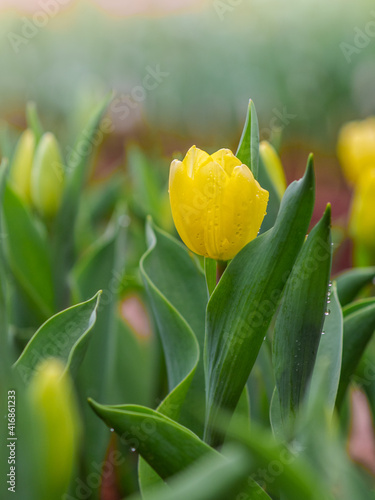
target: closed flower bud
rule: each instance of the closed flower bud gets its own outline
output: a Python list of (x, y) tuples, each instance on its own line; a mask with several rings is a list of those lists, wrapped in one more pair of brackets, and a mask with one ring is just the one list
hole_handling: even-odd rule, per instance
[(32, 202), (41, 215), (47, 218), (53, 217), (60, 207), (64, 184), (64, 168), (58, 144), (55, 137), (52, 133), (45, 133), (42, 137), (36, 150), (32, 168), (31, 181), (31, 192)]
[(193, 146), (186, 155), (183, 161), (173, 160), (170, 167), (169, 190), (172, 213), (176, 228), (180, 236), (189, 249), (198, 254), (218, 260), (228, 260), (234, 257), (246, 244), (257, 236), (266, 211), (268, 200), (268, 192), (260, 187), (249, 168), (245, 165), (227, 149), (222, 149), (211, 155)]
[(30, 418), (33, 425), (33, 432), (37, 449), (33, 451), (36, 455), (35, 471), (38, 477), (37, 483), (39, 490), (40, 498), (61, 498), (68, 488), (75, 463), (80, 426), (71, 380), (64, 371), (64, 366), (56, 357), (42, 361), (28, 388), (28, 395), (30, 410)]
[(21, 198), (21, 199), (27, 203), (31, 203), (31, 174), (36, 142), (34, 134), (31, 130), (27, 129), (21, 134), (15, 150), (10, 172), (10, 178), (13, 188)]
[(259, 150), (262, 161), (265, 168), (269, 177), (273, 184), (278, 194), (280, 199), (282, 198), (286, 189), (287, 185), (284, 170), (280, 159), (276, 151), (270, 143), (266, 141), (262, 141), (259, 146)]
[(375, 168), (366, 170), (360, 178), (355, 189), (351, 210), (349, 229), (350, 233), (354, 240), (368, 247), (375, 249), (375, 172)]
[(337, 149), (338, 156), (345, 176), (349, 184), (355, 185), (363, 172), (370, 168), (375, 167), (375, 118), (369, 118), (362, 121), (356, 121), (350, 122), (343, 126), (339, 135)]

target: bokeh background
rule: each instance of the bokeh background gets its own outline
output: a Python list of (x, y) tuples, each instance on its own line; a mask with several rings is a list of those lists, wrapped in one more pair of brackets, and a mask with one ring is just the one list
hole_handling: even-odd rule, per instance
[[(97, 179), (119, 168), (126, 168), (125, 145), (135, 141), (146, 151), (163, 158), (166, 173), (171, 159), (178, 150), (182, 153), (193, 143), (210, 151), (223, 147), (236, 148), (243, 124), (248, 98), (254, 99), (259, 117), (261, 138), (270, 140), (279, 147), (289, 182), (301, 175), (310, 151), (315, 153), (318, 186), (315, 222), (321, 214), (327, 201), (332, 202), (335, 224), (344, 226), (349, 207), (351, 194), (342, 177), (336, 154), (337, 135), (341, 125), (348, 120), (362, 118), (375, 112), (375, 7), (371, 0), (344, 1), (340, 0), (205, 0), (127, 0), (1, 0), (0, 5), (0, 111), (2, 136), (5, 121), (15, 137), (25, 125), (24, 109), (27, 101), (35, 101), (45, 127), (54, 130), (67, 149), (83, 126), (91, 110), (106, 92), (113, 89), (115, 97), (109, 111), (113, 126), (103, 142), (93, 176)], [(341, 267), (348, 261), (348, 250), (344, 248)]]

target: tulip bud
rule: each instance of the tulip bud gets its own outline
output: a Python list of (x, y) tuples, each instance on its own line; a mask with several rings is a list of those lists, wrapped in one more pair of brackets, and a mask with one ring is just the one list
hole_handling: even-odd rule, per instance
[(169, 192), (173, 219), (177, 230), (181, 238), (190, 250), (200, 255), (219, 260), (230, 260), (250, 241), (256, 237), (266, 212), (268, 200), (268, 192), (260, 187), (249, 168), (245, 165), (227, 149), (222, 149), (211, 155), (193, 146), (186, 155), (183, 161), (175, 160), (171, 163), (169, 181)]
[(79, 419), (70, 378), (64, 371), (64, 366), (57, 358), (51, 358), (42, 361), (28, 388), (28, 397), (30, 408), (30, 418), (33, 424), (34, 440), (37, 448), (34, 452), (37, 459), (35, 465), (40, 498), (62, 498), (69, 485), (75, 461), (79, 434)]
[(283, 167), (280, 159), (276, 151), (270, 143), (266, 141), (262, 141), (259, 146), (259, 150), (262, 161), (265, 168), (269, 177), (273, 184), (278, 194), (280, 199), (282, 198), (286, 189), (287, 185)]
[(375, 171), (375, 166), (373, 169), (369, 169), (364, 172), (357, 183), (352, 204), (349, 226), (349, 232), (355, 241), (362, 244), (367, 247), (375, 249)]
[(337, 149), (337, 153), (345, 176), (349, 184), (355, 185), (364, 171), (375, 166), (375, 118), (369, 118), (362, 121), (356, 121), (350, 122), (343, 126), (339, 134)]
[(23, 201), (30, 204), (31, 200), (30, 186), (31, 180), (31, 174), (36, 142), (34, 134), (31, 130), (27, 129), (21, 135), (18, 141), (11, 166), (10, 174), (10, 178), (13, 188)]
[(45, 133), (42, 137), (36, 150), (31, 175), (31, 196), (34, 205), (41, 214), (47, 218), (53, 217), (60, 207), (64, 184), (64, 178), (65, 174), (62, 160), (58, 144), (55, 137), (52, 133)]

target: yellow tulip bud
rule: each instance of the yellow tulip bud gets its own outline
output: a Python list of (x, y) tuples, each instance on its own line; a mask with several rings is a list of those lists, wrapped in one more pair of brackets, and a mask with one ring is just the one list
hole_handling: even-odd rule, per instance
[(21, 198), (21, 199), (27, 203), (31, 202), (30, 186), (31, 180), (31, 174), (36, 142), (34, 134), (31, 130), (27, 129), (21, 135), (18, 141), (11, 166), (10, 174), (10, 178), (13, 188)]
[(58, 144), (55, 137), (52, 133), (45, 133), (41, 138), (35, 153), (31, 176), (31, 195), (33, 204), (42, 215), (48, 218), (53, 217), (56, 213), (60, 206), (64, 184), (64, 168)]
[(337, 153), (345, 176), (349, 184), (355, 184), (363, 172), (370, 168), (375, 167), (375, 118), (372, 117), (362, 121), (356, 121), (350, 122), (343, 126), (339, 134), (337, 149)]
[(266, 141), (262, 141), (259, 146), (260, 155), (269, 177), (273, 184), (281, 200), (285, 192), (287, 185), (284, 170), (280, 159), (276, 151), (270, 143)]
[(375, 248), (375, 168), (372, 168), (365, 171), (361, 176), (356, 186), (356, 187), (352, 204), (349, 226), (350, 233), (354, 240), (368, 247)]
[(169, 190), (172, 214), (176, 228), (182, 239), (189, 249), (198, 254), (218, 260), (230, 260), (250, 241), (256, 237), (266, 212), (268, 200), (268, 192), (260, 187), (249, 168), (245, 165), (227, 149), (222, 149), (210, 155), (194, 146), (189, 149), (183, 161), (173, 160), (170, 167)]
[(41, 363), (28, 388), (28, 396), (30, 408), (30, 418), (33, 425), (33, 432), (37, 446), (35, 453), (37, 453), (35, 468), (38, 478), (37, 483), (40, 490), (40, 498), (61, 498), (68, 488), (75, 462), (80, 428), (78, 414), (71, 381), (68, 375), (64, 371), (64, 366), (57, 358), (49, 358)]

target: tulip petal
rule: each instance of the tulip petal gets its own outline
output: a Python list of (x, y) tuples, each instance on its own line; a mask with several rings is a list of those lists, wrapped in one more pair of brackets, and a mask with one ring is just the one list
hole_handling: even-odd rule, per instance
[(183, 161), (183, 162), (187, 169), (187, 174), (191, 177), (193, 177), (196, 170), (203, 164), (211, 157), (204, 151), (200, 149), (193, 145), (188, 151)]
[[(204, 244), (203, 231), (203, 223), (201, 218), (202, 202), (204, 209), (204, 204), (194, 183), (191, 177), (188, 175), (186, 165), (178, 160), (174, 160), (171, 165), (169, 181), (169, 186), (170, 200), (173, 219), (177, 230), (181, 238), (189, 249), (200, 255), (205, 255), (206, 251)], [(192, 229), (194, 226), (194, 235)]]
[(257, 236), (265, 214), (268, 201), (268, 192), (260, 187), (259, 183), (255, 180), (249, 168), (244, 165), (236, 166), (228, 184), (223, 201), (223, 213), (224, 215), (222, 223), (223, 239), (226, 234), (230, 242), (230, 248), (227, 249), (225, 256), (226, 260), (234, 257), (246, 244)]
[(222, 166), (222, 167), (228, 175), (232, 174), (233, 170), (236, 166), (240, 166), (242, 163), (232, 152), (231, 150), (223, 148), (212, 154), (211, 157), (212, 159)]

